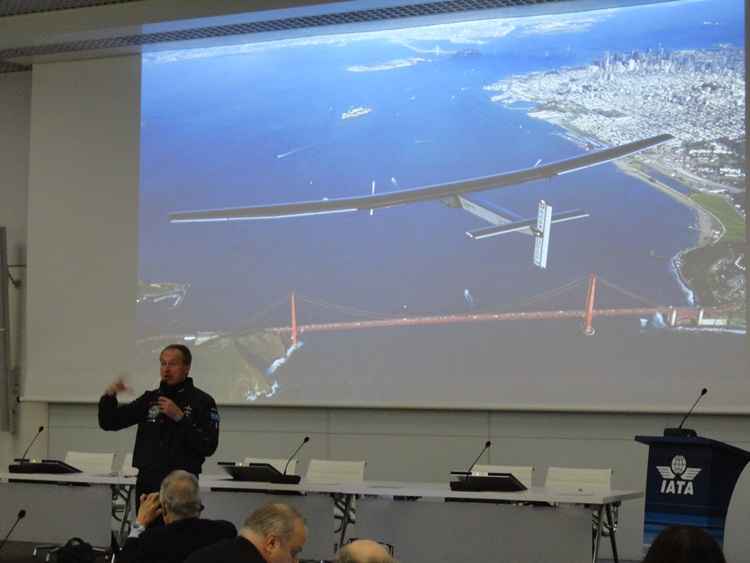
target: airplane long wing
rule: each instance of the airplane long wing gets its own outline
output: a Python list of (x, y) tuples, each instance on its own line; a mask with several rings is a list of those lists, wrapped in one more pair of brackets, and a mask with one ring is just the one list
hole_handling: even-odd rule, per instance
[(653, 137), (532, 168), (464, 180), (371, 195), (233, 208), (174, 212), (169, 214), (170, 222), (204, 222), (284, 218), (374, 209), (439, 199), (451, 196), (511, 186), (540, 179), (561, 175), (604, 163), (630, 155), (667, 141), (674, 137), (669, 134), (662, 134)]

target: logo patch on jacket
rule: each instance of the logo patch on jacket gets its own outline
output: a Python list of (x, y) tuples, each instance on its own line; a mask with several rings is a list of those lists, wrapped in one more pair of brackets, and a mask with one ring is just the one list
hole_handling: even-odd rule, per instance
[(150, 422), (155, 422), (158, 417), (160, 413), (160, 408), (158, 404), (152, 404), (149, 408), (147, 415), (147, 421)]
[(215, 428), (219, 428), (220, 417), (217, 409), (213, 407), (210, 411), (209, 415), (211, 423), (213, 424)]

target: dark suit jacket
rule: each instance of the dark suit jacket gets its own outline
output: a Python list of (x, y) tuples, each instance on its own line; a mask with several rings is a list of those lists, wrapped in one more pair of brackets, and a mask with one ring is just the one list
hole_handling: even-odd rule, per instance
[(262, 556), (251, 542), (241, 536), (237, 536), (236, 538), (225, 540), (211, 546), (201, 549), (188, 558), (185, 563), (266, 563)]
[[(208, 394), (194, 386), (192, 378), (187, 377), (183, 383), (170, 387), (162, 383), (158, 389), (148, 391), (130, 403), (120, 405), (116, 396), (103, 395), (99, 402), (98, 418), (100, 427), (107, 431), (115, 431), (135, 425), (138, 426), (133, 454), (133, 465), (139, 469), (139, 478), (144, 474), (149, 476), (158, 484), (171, 470), (182, 469), (199, 476), (203, 462), (217, 450), (219, 436), (219, 415), (214, 399)], [(186, 413), (177, 423), (159, 412), (158, 401), (160, 396), (169, 397)]]
[(138, 538), (129, 538), (116, 558), (117, 563), (181, 563), (193, 552), (222, 540), (235, 537), (237, 533), (235, 526), (228, 521), (193, 518), (190, 518), (174, 522), (165, 526), (147, 528)]

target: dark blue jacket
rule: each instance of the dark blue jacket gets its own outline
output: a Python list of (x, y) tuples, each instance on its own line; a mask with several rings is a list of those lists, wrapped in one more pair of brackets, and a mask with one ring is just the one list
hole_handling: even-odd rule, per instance
[[(147, 391), (131, 403), (119, 405), (116, 396), (105, 395), (100, 398), (98, 415), (100, 427), (104, 430), (115, 431), (137, 424), (138, 428), (133, 455), (133, 465), (146, 474), (165, 476), (174, 469), (183, 469), (196, 475), (200, 474), (204, 459), (213, 454), (218, 447), (219, 417), (214, 398), (194, 386), (191, 378), (187, 378), (183, 383), (172, 388), (163, 385), (158, 389)], [(161, 395), (171, 398), (186, 415), (177, 423), (159, 412), (158, 400)]]
[(193, 518), (189, 518), (174, 522), (165, 526), (149, 527), (138, 538), (128, 538), (121, 551), (117, 555), (115, 560), (119, 563), (181, 563), (195, 551), (225, 539), (234, 538), (237, 532), (235, 526), (228, 521)]

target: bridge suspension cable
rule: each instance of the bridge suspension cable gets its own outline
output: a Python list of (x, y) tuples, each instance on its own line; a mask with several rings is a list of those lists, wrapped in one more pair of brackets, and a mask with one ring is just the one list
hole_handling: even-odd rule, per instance
[(534, 305), (558, 296), (569, 291), (570, 291), (586, 282), (586, 278), (580, 278), (570, 281), (562, 286), (545, 291), (524, 300), (519, 303), (507, 306), (506, 309), (528, 307), (526, 306)]
[(392, 315), (380, 313), (365, 309), (348, 306), (334, 304), (321, 300), (315, 300), (301, 295), (297, 292), (296, 296), (298, 301), (303, 301), (306, 303), (324, 308), (335, 310), (352, 316), (365, 316), (381, 318), (387, 318)]
[(630, 291), (625, 289), (620, 286), (609, 281), (602, 277), (597, 276), (598, 281), (604, 285), (629, 297), (641, 303), (645, 304), (649, 306), (656, 306), (656, 303), (653, 301), (640, 296)]

